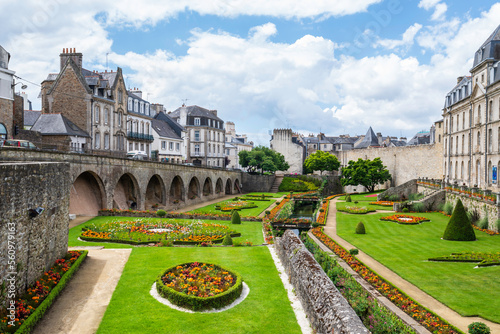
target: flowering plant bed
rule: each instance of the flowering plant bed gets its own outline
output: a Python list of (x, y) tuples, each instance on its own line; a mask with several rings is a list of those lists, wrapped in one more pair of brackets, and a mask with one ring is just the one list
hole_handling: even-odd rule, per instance
[(159, 294), (167, 299), (175, 305), (197, 311), (215, 308), (220, 308), (230, 304), (240, 296), (243, 286), (241, 276), (222, 267), (213, 264), (192, 262), (174, 266), (164, 271), (156, 280), (156, 287)]
[(414, 225), (419, 224), (425, 221), (430, 221), (430, 219), (423, 217), (414, 216), (399, 214), (398, 214), (390, 216), (382, 217), (379, 219), (385, 221), (390, 221), (405, 225)]
[(221, 208), (220, 210), (224, 212), (225, 211), (239, 210), (246, 209), (255, 208), (258, 206), (253, 203), (254, 202), (242, 201), (229, 201), (221, 204)]
[(395, 202), (389, 201), (374, 201), (376, 202), (371, 202), (368, 204), (373, 205), (388, 206), (392, 207), (394, 203)]
[(80, 265), (87, 255), (88, 251), (69, 251), (64, 258), (58, 259), (52, 267), (46, 272), (31, 286), (27, 290), (21, 297), (12, 301), (14, 304), (14, 310), (9, 310), (5, 308), (0, 308), (0, 333), (28, 333), (32, 331), (36, 324), (43, 316), (45, 312), (68, 283), (73, 275), (78, 269)]
[(319, 209), (323, 209), (323, 211), (319, 210), (319, 213), (316, 219), (316, 223), (324, 225), (326, 222), (326, 217), (328, 216), (329, 206), (329, 201), (336, 197), (343, 196), (346, 194), (337, 194), (328, 197), (324, 199), (326, 203), (322, 203), (321, 208)]
[(238, 237), (242, 235), (232, 230), (228, 226), (216, 224), (210, 224), (199, 221), (187, 222), (187, 223), (172, 221), (159, 221), (152, 222), (137, 220), (139, 221), (115, 222), (111, 222), (99, 225), (97, 224), (91, 224), (84, 227), (80, 236), (81, 240), (92, 241), (96, 241), (115, 242), (133, 244), (146, 244), (163, 240), (171, 240), (173, 244), (182, 245), (200, 244), (204, 242), (221, 243), (227, 233), (234, 237)]
[(471, 262), (478, 263), (479, 261), (478, 267), (483, 267), (500, 265), (500, 252), (495, 253), (477, 252), (462, 252), (460, 253), (453, 253), (449, 256), (445, 256), (432, 258), (429, 258), (429, 261), (457, 262)]
[(359, 274), (378, 291), (390, 300), (397, 306), (433, 333), (453, 334), (462, 332), (438, 316), (416, 302), (390, 283), (375, 273), (368, 267), (358, 260), (323, 232), (322, 228), (318, 228), (312, 229), (312, 233), (330, 249), (342, 259), (355, 271)]
[[(193, 212), (187, 213), (167, 212), (165, 218), (193, 219), (223, 220), (231, 220), (231, 213), (211, 213)], [(148, 211), (150, 210), (142, 211), (131, 210), (109, 209), (101, 209), (98, 214), (101, 216), (118, 216), (154, 218), (157, 217), (156, 211)], [(256, 217), (247, 216), (245, 217), (241, 217), (242, 220), (247, 221), (260, 221), (260, 219)]]
[(352, 214), (366, 214), (370, 212), (376, 212), (376, 210), (365, 207), (346, 207), (342, 208), (338, 208), (337, 211), (344, 212)]

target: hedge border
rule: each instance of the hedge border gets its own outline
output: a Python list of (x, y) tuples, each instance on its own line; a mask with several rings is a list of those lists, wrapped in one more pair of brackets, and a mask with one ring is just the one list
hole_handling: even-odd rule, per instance
[[(188, 219), (211, 220), (216, 220), (231, 221), (231, 214), (223, 215), (216, 215), (212, 216), (208, 215), (200, 215), (184, 213), (180, 214), (176, 214), (171, 212), (167, 212), (167, 214), (160, 219)], [(107, 209), (103, 209), (98, 211), (98, 216), (121, 217), (151, 218), (161, 218), (156, 215), (156, 211), (147, 213), (138, 211), (125, 211), (115, 212)], [(261, 222), (261, 219), (257, 217), (250, 217), (242, 217), (242, 221), (248, 221)]]
[[(174, 304), (181, 307), (187, 308), (194, 311), (201, 311), (214, 308), (216, 309), (221, 308), (230, 304), (240, 296), (243, 288), (243, 281), (241, 275), (224, 267), (214, 264), (217, 268), (229, 272), (237, 278), (235, 284), (225, 292), (217, 295), (205, 298), (187, 295), (165, 286), (161, 278), (165, 274), (178, 266), (190, 265), (195, 262), (189, 262), (181, 264), (177, 264), (164, 270), (157, 278), (156, 283), (156, 287), (159, 294)], [(212, 263), (204, 263), (208, 265)]]
[[(90, 237), (84, 237), (80, 235), (79, 238), (82, 240), (92, 242), (102, 242), (117, 243), (135, 245), (145, 245), (153, 243), (157, 243), (161, 241), (153, 241), (155, 240), (147, 241), (136, 241), (130, 240), (130, 241), (119, 239), (102, 239)], [(195, 241), (174, 241), (173, 244), (176, 245), (198, 245), (206, 241), (197, 242)], [(222, 243), (224, 237), (221, 238), (210, 241), (215, 244)], [(230, 237), (241, 237), (241, 233), (233, 233)]]
[(43, 316), (47, 310), (51, 307), (53, 303), (69, 282), (74, 274), (79, 268), (81, 264), (87, 256), (88, 252), (87, 250), (83, 250), (79, 258), (75, 261), (71, 267), (61, 278), (57, 285), (53, 288), (49, 294), (35, 310), (23, 323), (15, 333), (18, 334), (30, 334), (38, 322)]

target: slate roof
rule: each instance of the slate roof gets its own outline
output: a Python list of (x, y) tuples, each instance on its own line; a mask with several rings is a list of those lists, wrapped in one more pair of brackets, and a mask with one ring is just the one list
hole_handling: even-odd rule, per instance
[(24, 125), (27, 126), (33, 126), (41, 114), (41, 111), (25, 110), (24, 111)]
[(31, 129), (33, 131), (37, 131), (44, 135), (63, 135), (72, 136), (89, 137), (89, 135), (61, 114), (41, 114)]
[[(223, 120), (213, 114), (210, 110), (195, 105), (191, 106), (186, 106), (187, 111), (187, 115), (189, 116), (202, 117), (206, 117), (212, 119), (214, 119), (218, 121), (223, 122)], [(170, 112), (170, 117), (174, 118), (178, 118), (180, 115), (180, 109), (183, 107), (180, 107), (171, 113)]]
[(430, 144), (430, 132), (428, 131), (419, 131), (414, 137), (408, 141), (407, 145), (415, 145)]
[(159, 112), (158, 114), (154, 116), (154, 119), (160, 120), (167, 123), (174, 132), (180, 137), (182, 136), (182, 132), (185, 131), (184, 127), (182, 126), (173, 119), (168, 115), (163, 112)]
[(445, 102), (445, 108), (454, 104), (464, 99), (469, 97), (472, 93), (472, 80), (471, 76), (464, 76), (450, 92), (446, 95)]
[(481, 46), (475, 54), (473, 68), (474, 68), (480, 64), (485, 60), (490, 59), (495, 59), (500, 60), (500, 24), (488, 38)]
[(182, 139), (169, 125), (169, 124), (162, 120), (156, 119), (152, 119), (152, 122), (151, 120), (153, 130), (157, 132), (160, 137), (169, 138), (180, 140)]
[(380, 146), (378, 139), (371, 127), (370, 126), (363, 140), (353, 148), (357, 149), (366, 148), (368, 147), (375, 146)]

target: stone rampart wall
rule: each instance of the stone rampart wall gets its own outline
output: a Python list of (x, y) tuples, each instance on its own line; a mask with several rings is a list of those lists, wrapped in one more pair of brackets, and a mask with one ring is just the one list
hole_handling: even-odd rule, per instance
[(269, 192), (273, 184), (275, 179), (275, 175), (254, 175), (243, 172), (241, 176), (242, 189), (243, 193), (256, 192)]
[[(69, 163), (31, 163), (0, 163), (0, 170), (0, 238), (0, 277), (4, 287), (9, 287), (12, 281), (17, 293), (23, 291), (54, 263), (56, 259), (63, 257), (67, 251), (69, 218), (69, 192), (70, 188), (69, 173)], [(39, 207), (45, 210), (32, 219), (28, 213), (30, 209), (34, 209)], [(2, 290), (0, 303), (6, 303), (6, 296)]]
[(394, 187), (392, 187), (381, 193), (377, 194), (377, 199), (380, 200), (389, 199), (390, 196), (398, 196), (399, 199), (408, 199), (410, 194), (415, 193), (417, 193), (417, 180), (415, 179), (406, 182), (398, 186)]
[(357, 315), (324, 272), (312, 255), (305, 247), (298, 237), (292, 231), (287, 230), (281, 238), (277, 238), (275, 246), (279, 257), (283, 264), (310, 321), (313, 328), (317, 333), (354, 334), (360, 334), (369, 333)]
[(461, 195), (449, 192), (446, 192), (446, 201), (452, 203), (454, 207), (459, 198), (460, 198), (464, 206), (468, 211), (475, 210), (478, 212), (481, 218), (488, 217), (488, 222), (489, 226), (488, 229), (498, 231), (498, 227), (496, 223), (499, 218), (499, 207), (495, 204), (490, 204), (480, 200), (474, 198)]

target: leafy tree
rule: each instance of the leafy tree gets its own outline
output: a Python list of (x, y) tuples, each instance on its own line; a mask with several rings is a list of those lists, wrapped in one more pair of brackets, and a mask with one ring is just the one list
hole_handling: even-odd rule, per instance
[(369, 192), (373, 192), (376, 185), (380, 184), (391, 179), (391, 176), (389, 172), (383, 164), (380, 158), (376, 158), (372, 160), (364, 160), (360, 158), (356, 161), (350, 160), (347, 166), (342, 168), (342, 175), (341, 182), (342, 186), (352, 185), (354, 186), (361, 185), (367, 188)]
[(273, 151), (269, 148), (261, 146), (258, 146), (250, 151), (240, 151), (238, 154), (241, 167), (247, 168), (251, 172), (255, 172), (258, 170), (271, 172), (280, 171), (284, 171), (290, 168), (289, 164), (285, 161), (284, 157), (281, 153)]
[(318, 170), (322, 173), (324, 171), (329, 171), (338, 170), (340, 166), (340, 163), (336, 156), (330, 153), (322, 151), (317, 151), (312, 154), (305, 160), (304, 164), (307, 170), (311, 170), (314, 171)]

